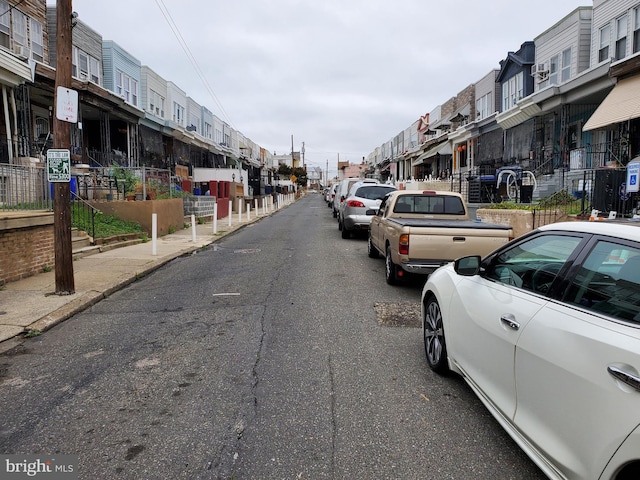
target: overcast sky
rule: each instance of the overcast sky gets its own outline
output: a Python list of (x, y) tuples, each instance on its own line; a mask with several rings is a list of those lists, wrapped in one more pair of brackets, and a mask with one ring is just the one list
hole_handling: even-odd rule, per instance
[(507, 0), (452, 0), (448, 1), (408, 0), (72, 0), (80, 19), (106, 39), (114, 41), (164, 78), (177, 84), (188, 95), (260, 146), (278, 154), (291, 152), (291, 135), (297, 152), (304, 141), (306, 165), (328, 169), (334, 176), (338, 160), (356, 163), (418, 119), (484, 76), (524, 42), (533, 39), (582, 4), (592, 6), (592, 1), (542, 0), (529, 4)]

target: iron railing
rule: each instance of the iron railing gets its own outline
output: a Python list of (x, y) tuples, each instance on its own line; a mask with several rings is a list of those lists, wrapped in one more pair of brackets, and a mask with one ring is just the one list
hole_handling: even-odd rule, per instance
[(95, 218), (101, 212), (75, 193), (71, 191), (71, 211), (72, 227), (84, 232), (90, 235), (92, 244), (95, 242)]

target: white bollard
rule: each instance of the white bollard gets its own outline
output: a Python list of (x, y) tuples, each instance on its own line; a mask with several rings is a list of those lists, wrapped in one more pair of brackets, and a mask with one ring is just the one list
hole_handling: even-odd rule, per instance
[(256, 199), (254, 199), (254, 210), (256, 214), (256, 217), (259, 216), (259, 211), (258, 200)]
[(247, 206), (247, 221), (250, 221), (251, 219), (251, 203), (249, 203), (245, 206)]
[(242, 202), (239, 198), (238, 203), (238, 215), (239, 223), (242, 223), (242, 219), (243, 211)]
[(153, 213), (152, 216), (152, 255), (157, 255), (157, 213)]
[(195, 244), (196, 240), (196, 226), (195, 215), (193, 214), (191, 215), (192, 233), (192, 240)]
[(231, 227), (232, 225), (232, 202), (233, 201), (229, 200), (228, 221), (228, 226)]
[(215, 203), (214, 206), (214, 210), (212, 222), (213, 226), (213, 234), (217, 234), (217, 203)]

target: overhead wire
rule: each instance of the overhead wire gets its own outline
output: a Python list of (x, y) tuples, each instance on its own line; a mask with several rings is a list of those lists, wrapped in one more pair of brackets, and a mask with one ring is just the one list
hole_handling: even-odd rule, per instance
[(237, 129), (234, 125), (229, 114), (228, 114), (220, 101), (215, 94), (212, 88), (200, 67), (195, 57), (192, 53), (187, 43), (180, 32), (163, 0), (156, 0), (156, 3), (172, 31), (193, 67), (205, 86), (205, 87), (219, 109), (232, 128)]

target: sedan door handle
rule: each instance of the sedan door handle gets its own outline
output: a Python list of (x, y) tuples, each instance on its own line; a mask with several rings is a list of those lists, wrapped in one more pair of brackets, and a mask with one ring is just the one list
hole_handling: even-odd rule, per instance
[(500, 317), (501, 322), (505, 324), (510, 328), (514, 330), (519, 330), (520, 326), (520, 325), (517, 321), (516, 323), (515, 317), (511, 314), (505, 314)]
[(639, 391), (640, 391), (640, 377), (630, 374), (615, 366), (611, 365), (607, 369), (610, 374), (617, 379), (626, 384)]

